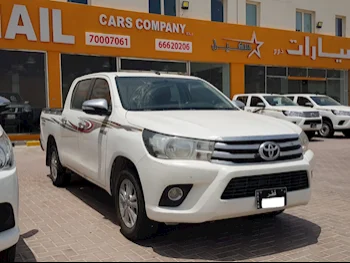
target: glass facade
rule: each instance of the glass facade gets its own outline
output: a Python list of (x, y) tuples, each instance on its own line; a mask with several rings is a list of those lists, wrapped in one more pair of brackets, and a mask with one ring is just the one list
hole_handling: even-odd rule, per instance
[(190, 65), (191, 75), (194, 76), (201, 78), (207, 81), (213, 85), (221, 91), (227, 96), (229, 97), (230, 95), (230, 68), (229, 64), (221, 64), (201, 63), (197, 63), (191, 62)]
[(88, 74), (100, 72), (105, 72), (116, 71), (116, 58), (112, 57), (105, 57), (89, 56), (79, 55), (61, 54), (61, 60), (62, 92), (62, 96), (63, 106), (68, 93), (68, 92), (73, 81), (78, 77)]
[(148, 71), (165, 72), (170, 73), (187, 74), (187, 63), (185, 62), (160, 61), (158, 60), (150, 60), (130, 59), (122, 58), (120, 61), (120, 69), (118, 70), (125, 71)]
[(0, 96), (10, 99), (11, 103), (7, 111), (1, 113), (0, 116), (1, 125), (8, 134), (35, 134), (39, 133), (40, 123), (40, 118), (41, 110), (47, 106), (46, 79), (46, 57), (45, 53), (14, 51), (0, 50), (0, 77), (1, 81), (0, 90)]
[(246, 93), (271, 93), (282, 94), (303, 93), (324, 94), (333, 98), (343, 104), (348, 104), (347, 93), (347, 84), (346, 71), (338, 70), (332, 70), (309, 68), (296, 68), (259, 66), (245, 66), (245, 89)]

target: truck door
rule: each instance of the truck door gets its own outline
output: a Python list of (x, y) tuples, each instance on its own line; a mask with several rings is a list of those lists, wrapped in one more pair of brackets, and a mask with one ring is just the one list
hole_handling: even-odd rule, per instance
[[(106, 127), (109, 120), (109, 116), (92, 115), (92, 114), (83, 113), (81, 121), (84, 127), (80, 132), (79, 141), (79, 152), (82, 172), (86, 177), (102, 187), (105, 187), (105, 171), (106, 167), (105, 165), (107, 144), (107, 136), (108, 128)], [(112, 106), (110, 90), (110, 86), (107, 79), (101, 77), (96, 79), (94, 82), (89, 100), (96, 99), (106, 99), (109, 106), (110, 112), (112, 112)]]
[(90, 92), (92, 80), (88, 78), (87, 80), (83, 80), (77, 83), (72, 92), (72, 96), (70, 97), (68, 96), (62, 115), (62, 119), (61, 140), (61, 148), (59, 145), (59, 151), (60, 157), (66, 166), (76, 172), (80, 172), (78, 168), (79, 160), (79, 149), (78, 140), (80, 131), (79, 130), (79, 119), (83, 113), (82, 110), (82, 106), (83, 102), (87, 100)]

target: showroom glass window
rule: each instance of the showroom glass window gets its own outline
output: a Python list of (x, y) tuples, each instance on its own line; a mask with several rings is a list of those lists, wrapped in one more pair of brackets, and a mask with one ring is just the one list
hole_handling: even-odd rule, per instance
[(211, 0), (211, 20), (217, 22), (224, 22), (224, 5), (223, 1), (225, 0)]
[(46, 98), (46, 56), (44, 53), (13, 51), (0, 50), (0, 77), (1, 81), (0, 90), (0, 96), (6, 97), (12, 102), (7, 111), (0, 114), (0, 118), (1, 124), (5, 131), (10, 134), (27, 133), (40, 133), (40, 115), (43, 108), (47, 107)]
[(62, 84), (62, 101), (64, 105), (64, 103), (72, 83), (76, 78), (88, 74), (100, 72), (116, 72), (116, 59), (111, 57), (102, 57), (92, 56), (74, 55), (62, 54), (61, 57)]
[(266, 77), (265, 71), (265, 67), (263, 66), (245, 66), (245, 92), (248, 93), (265, 93), (265, 75)]

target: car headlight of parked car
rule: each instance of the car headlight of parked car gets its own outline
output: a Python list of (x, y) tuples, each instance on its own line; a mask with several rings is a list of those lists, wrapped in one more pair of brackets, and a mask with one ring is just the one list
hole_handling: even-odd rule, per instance
[(9, 138), (2, 128), (0, 128), (0, 170), (5, 170), (9, 169), (13, 166), (14, 162), (14, 157), (13, 148), (11, 142)]
[(206, 141), (191, 139), (156, 133), (148, 130), (144, 130), (143, 135), (143, 139), (146, 147), (149, 153), (156, 158), (165, 159), (190, 160), (196, 160), (209, 161), (211, 157), (214, 150), (214, 142), (210, 141)]
[(346, 111), (332, 110), (332, 112), (334, 115), (343, 116), (350, 116), (350, 111)]
[(301, 135), (300, 133), (299, 139), (301, 143), (303, 150), (304, 155), (308, 150), (309, 148), (309, 141), (308, 137), (304, 131), (302, 131)]
[(285, 116), (294, 117), (304, 117), (304, 113), (303, 112), (291, 111), (283, 111), (283, 113)]

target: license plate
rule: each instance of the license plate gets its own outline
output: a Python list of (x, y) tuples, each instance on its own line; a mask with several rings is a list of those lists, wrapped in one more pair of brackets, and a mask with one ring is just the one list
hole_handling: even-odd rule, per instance
[(317, 126), (317, 124), (313, 123), (315, 124), (311, 124), (311, 128), (316, 128)]
[(287, 204), (287, 188), (276, 188), (274, 189), (270, 189), (258, 190), (256, 191), (256, 195), (257, 209), (269, 209), (282, 208), (286, 206)]
[(7, 117), (7, 119), (14, 120), (12, 119), (16, 119), (16, 115), (14, 114), (8, 114)]

